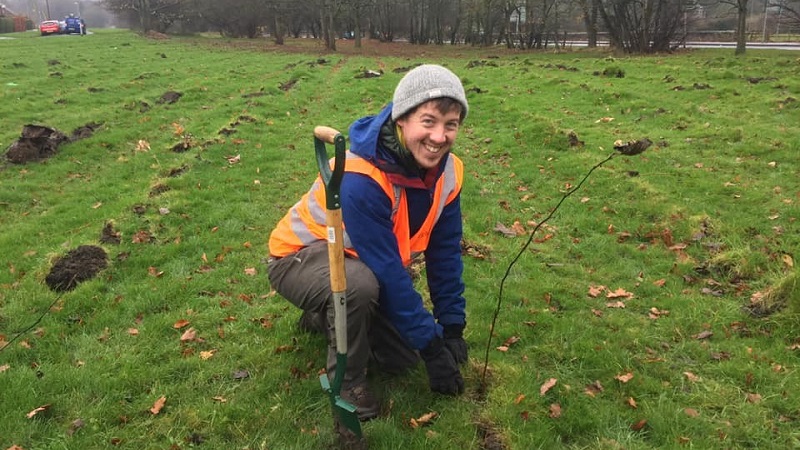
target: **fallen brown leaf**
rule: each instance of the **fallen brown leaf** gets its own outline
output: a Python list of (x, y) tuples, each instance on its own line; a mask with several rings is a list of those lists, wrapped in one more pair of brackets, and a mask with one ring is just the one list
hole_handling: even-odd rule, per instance
[(627, 383), (628, 382), (635, 377), (634, 376), (631, 372), (628, 372), (628, 373), (616, 375), (614, 378), (623, 383)]
[(151, 414), (156, 415), (161, 411), (164, 406), (166, 401), (166, 397), (165, 396), (161, 396), (160, 398), (156, 400), (154, 404), (150, 409)]
[(687, 378), (690, 382), (695, 383), (701, 380), (700, 379), (700, 378), (691, 372), (686, 371), (688, 372), (683, 372), (683, 373)]
[(713, 336), (713, 332), (709, 330), (706, 330), (694, 335), (691, 337), (698, 340), (702, 340), (707, 339)]
[(591, 397), (595, 397), (598, 394), (603, 392), (604, 388), (598, 379), (592, 383), (587, 385), (584, 392)]
[(540, 396), (543, 396), (558, 383), (556, 378), (550, 378), (541, 385), (540, 390)]
[(746, 395), (746, 399), (748, 403), (754, 403), (752, 404), (758, 403), (762, 401), (762, 397), (760, 394), (754, 393), (749, 393)]
[(194, 340), (196, 337), (196, 330), (192, 327), (187, 330), (181, 335), (180, 340), (181, 342), (185, 342)]
[(554, 403), (550, 405), (549, 410), (549, 417), (552, 418), (558, 418), (561, 416), (562, 410), (560, 404)]
[(47, 411), (51, 406), (51, 404), (46, 404), (39, 407), (38, 407), (31, 411), (26, 414), (26, 417), (30, 419), (34, 417), (38, 414), (42, 412)]
[(631, 298), (635, 295), (632, 293), (626, 291), (622, 288), (619, 288), (612, 292), (611, 291), (606, 294), (606, 298), (612, 299), (619, 298)]
[(595, 298), (599, 296), (606, 288), (606, 287), (602, 285), (598, 286), (590, 285), (589, 289), (588, 294), (590, 297)]
[(434, 419), (438, 416), (438, 412), (430, 412), (425, 414), (424, 414), (418, 418), (411, 418), (410, 423), (411, 427), (415, 429), (424, 426), (429, 425), (432, 421)]

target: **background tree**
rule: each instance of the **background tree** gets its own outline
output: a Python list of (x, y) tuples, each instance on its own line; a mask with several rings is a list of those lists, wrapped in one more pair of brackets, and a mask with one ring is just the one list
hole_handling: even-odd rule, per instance
[(736, 13), (737, 18), (736, 23), (735, 36), (736, 44), (735, 55), (742, 55), (746, 52), (747, 34), (747, 27), (748, 5), (749, 0), (719, 0), (719, 3), (726, 5), (730, 5)]
[(781, 31), (785, 33), (795, 33), (800, 32), (800, 0), (780, 0), (777, 4), (773, 1), (771, 4), (772, 7), (777, 7), (778, 13), (776, 31)]
[(181, 0), (102, 0), (101, 4), (109, 10), (122, 16), (134, 17), (138, 20), (131, 22), (139, 25), (138, 26), (141, 30), (145, 32), (152, 30), (164, 33), (174, 22), (184, 19), (184, 10), (187, 5)]
[(599, 0), (599, 12), (609, 36), (612, 46), (623, 50), (628, 53), (644, 53), (660, 51), (670, 51), (672, 42), (682, 29), (684, 14), (687, 10), (687, 4), (682, 0)]
[(587, 46), (590, 48), (594, 48), (597, 46), (598, 32), (599, 0), (578, 0), (578, 4), (582, 12), (582, 17), (587, 37)]
[(393, 0), (375, 0), (374, 8), (372, 14), (372, 22), (375, 29), (375, 33), (380, 40), (390, 42), (394, 40), (398, 31), (402, 26), (401, 24), (404, 19), (401, 13), (402, 7), (399, 1)]

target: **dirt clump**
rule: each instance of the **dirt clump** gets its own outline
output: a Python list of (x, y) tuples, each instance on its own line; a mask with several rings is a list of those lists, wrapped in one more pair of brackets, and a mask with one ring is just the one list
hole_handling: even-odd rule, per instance
[(157, 102), (157, 104), (172, 104), (177, 102), (181, 98), (183, 94), (181, 92), (171, 91), (167, 91), (161, 96)]
[(6, 159), (13, 164), (22, 164), (45, 160), (55, 155), (62, 144), (76, 141), (90, 137), (101, 127), (102, 123), (91, 122), (73, 130), (70, 137), (57, 129), (46, 126), (32, 124), (24, 125), (20, 137), (9, 146), (6, 152)]
[(70, 141), (75, 141), (88, 138), (92, 136), (96, 130), (102, 126), (102, 123), (90, 122), (73, 130), (70, 136)]
[(84, 245), (70, 251), (64, 256), (57, 259), (45, 279), (46, 283), (51, 290), (59, 292), (68, 291), (74, 289), (80, 283), (96, 276), (99, 272), (107, 267), (107, 255), (104, 249), (97, 246)]
[(121, 233), (115, 230), (112, 222), (108, 222), (101, 231), (101, 235), (99, 239), (100, 242), (106, 244), (119, 245), (121, 242)]
[(8, 161), (14, 164), (23, 164), (28, 162), (45, 160), (56, 154), (60, 145), (70, 140), (64, 133), (49, 127), (38, 125), (29, 124), (24, 126), (20, 137), (7, 148), (6, 157)]

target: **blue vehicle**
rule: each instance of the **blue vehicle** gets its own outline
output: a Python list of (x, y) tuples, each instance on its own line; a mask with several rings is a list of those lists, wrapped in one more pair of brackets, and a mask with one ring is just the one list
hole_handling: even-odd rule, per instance
[(64, 34), (75, 34), (86, 35), (86, 28), (83, 19), (74, 16), (74, 14), (70, 14), (69, 16), (65, 18), (65, 23)]

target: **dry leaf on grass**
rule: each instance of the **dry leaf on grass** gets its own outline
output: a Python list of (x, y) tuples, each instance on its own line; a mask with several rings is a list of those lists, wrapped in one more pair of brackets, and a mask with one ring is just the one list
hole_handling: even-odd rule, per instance
[(51, 406), (51, 404), (46, 404), (39, 407), (38, 407), (31, 411), (26, 414), (26, 417), (30, 419), (34, 417), (38, 414), (42, 412), (47, 411)]
[(616, 375), (614, 378), (623, 383), (626, 383), (630, 381), (635, 376), (630, 372), (628, 372), (628, 373)]
[(543, 396), (558, 383), (556, 378), (550, 378), (541, 385), (540, 390), (540, 395)]
[(194, 340), (196, 337), (196, 330), (192, 327), (187, 330), (181, 335), (180, 340), (181, 342), (185, 342)]
[(690, 382), (695, 383), (701, 380), (700, 379), (697, 375), (696, 375), (691, 372), (686, 371), (688, 372), (683, 372), (683, 373)]
[(156, 400), (154, 404), (149, 410), (151, 414), (156, 415), (161, 411), (164, 406), (166, 401), (166, 397), (165, 396), (161, 396), (158, 400)]
[(598, 394), (603, 392), (604, 388), (598, 379), (596, 381), (590, 384), (586, 385), (585, 390), (584, 392), (591, 397), (595, 397)]
[(598, 286), (590, 285), (588, 292), (589, 297), (595, 298), (599, 296), (605, 289), (606, 291), (606, 287), (602, 285)]
[(613, 299), (620, 298), (624, 298), (628, 299), (634, 297), (633, 293), (626, 291), (622, 288), (619, 288), (614, 291), (610, 291), (606, 294), (606, 298)]
[(431, 424), (433, 420), (438, 416), (438, 413), (433, 411), (428, 413), (424, 414), (418, 418), (410, 418), (410, 426), (415, 429), (424, 426)]

